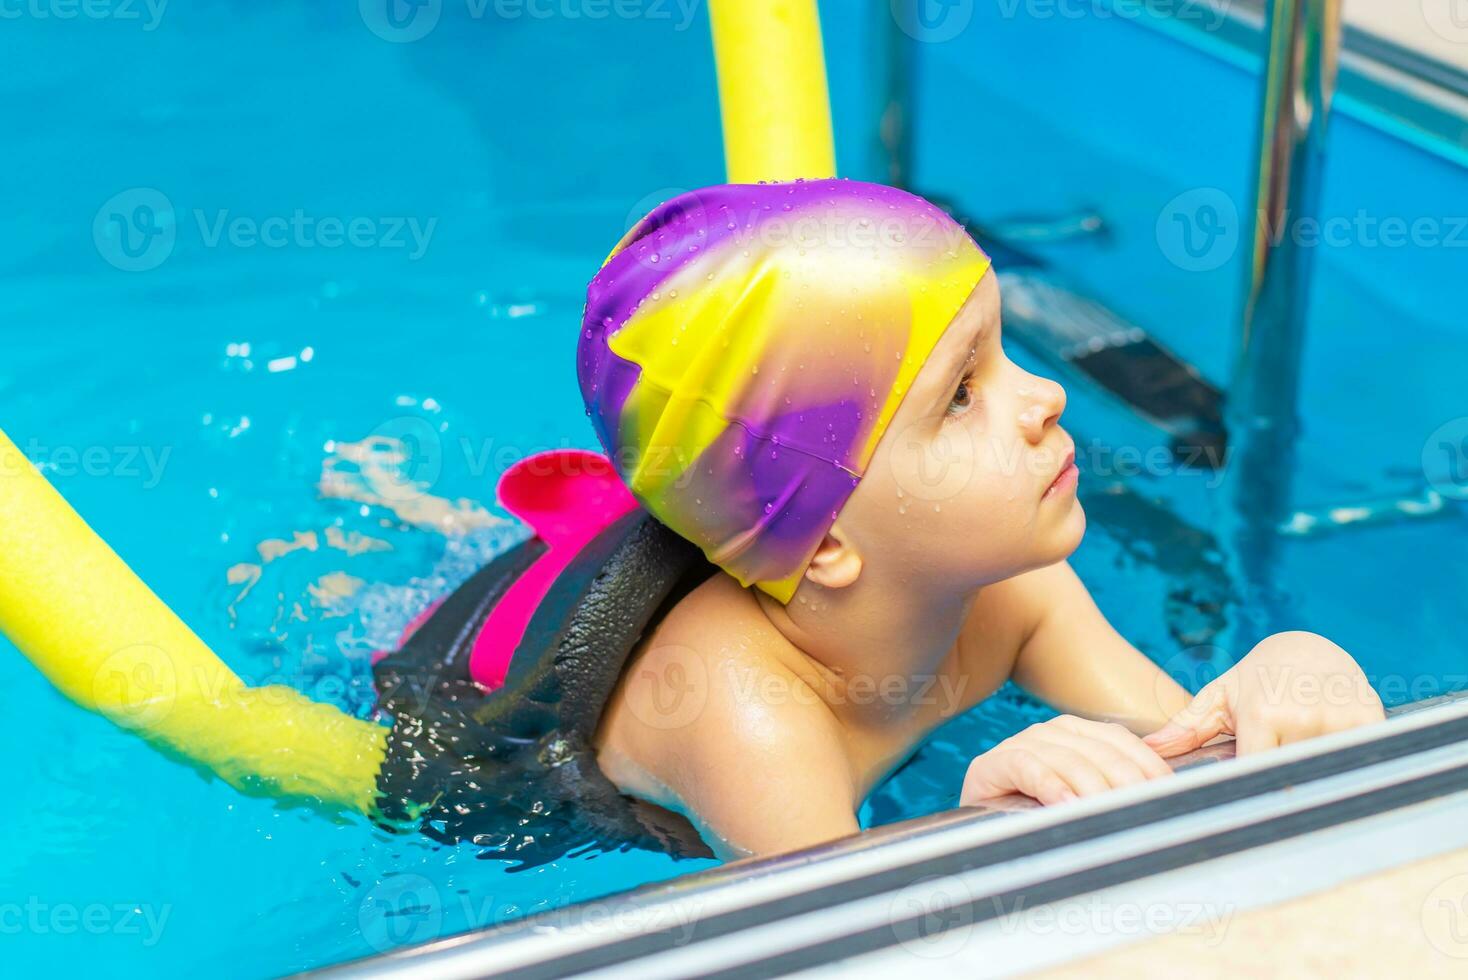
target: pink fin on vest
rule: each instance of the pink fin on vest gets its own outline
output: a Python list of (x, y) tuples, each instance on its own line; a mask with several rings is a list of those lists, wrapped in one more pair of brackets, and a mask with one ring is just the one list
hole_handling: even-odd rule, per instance
[(506, 591), (491, 612), (472, 649), (469, 666), (471, 677), (478, 684), (491, 690), (503, 685), (512, 657), (538, 605), (577, 553), (613, 522), (636, 509), (637, 503), (605, 455), (582, 450), (564, 449), (534, 454), (514, 464), (502, 477), (497, 488), (501, 505), (529, 525), (548, 548)]

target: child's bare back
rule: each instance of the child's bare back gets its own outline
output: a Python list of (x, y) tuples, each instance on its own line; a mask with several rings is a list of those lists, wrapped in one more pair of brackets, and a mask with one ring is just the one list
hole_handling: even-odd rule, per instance
[(1001, 589), (974, 606), (973, 618), (988, 617), (990, 643), (955, 644), (934, 670), (920, 676), (837, 672), (804, 653), (771, 624), (754, 593), (718, 573), (679, 602), (634, 653), (604, 715), (596, 744), (601, 769), (625, 792), (686, 814), (715, 848), (725, 855), (779, 851), (840, 836), (857, 830), (855, 814), (865, 796), (910, 755), (935, 727), (988, 697), (1008, 678), (1019, 631), (1017, 624), (1002, 624)]

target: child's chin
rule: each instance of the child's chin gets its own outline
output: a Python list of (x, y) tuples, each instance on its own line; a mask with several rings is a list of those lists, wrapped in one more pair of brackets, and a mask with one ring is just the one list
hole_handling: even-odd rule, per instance
[(1086, 529), (1086, 518), (1083, 507), (1077, 498), (1056, 524), (1049, 543), (1055, 552), (1051, 563), (1068, 559), (1080, 545)]

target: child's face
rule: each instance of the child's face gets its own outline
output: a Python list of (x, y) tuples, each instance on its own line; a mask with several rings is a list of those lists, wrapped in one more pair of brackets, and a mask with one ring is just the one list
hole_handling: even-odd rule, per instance
[(837, 525), (868, 567), (879, 563), (915, 585), (928, 581), (941, 588), (979, 586), (1064, 559), (1077, 547), (1084, 531), (1085, 515), (1077, 500), (1072, 438), (1057, 424), (1067, 399), (1059, 384), (1024, 371), (1008, 359), (1001, 346), (999, 290), (993, 272), (986, 274), (940, 339), (880, 441), (865, 475), (840, 513)]

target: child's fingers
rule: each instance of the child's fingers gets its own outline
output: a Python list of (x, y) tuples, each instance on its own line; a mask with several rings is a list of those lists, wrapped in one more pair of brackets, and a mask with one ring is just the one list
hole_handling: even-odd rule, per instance
[(1170, 758), (1197, 749), (1218, 735), (1232, 730), (1227, 688), (1224, 683), (1231, 675), (1225, 674), (1204, 687), (1185, 708), (1178, 712), (1160, 729), (1143, 737), (1142, 741), (1164, 758)]
[[(1133, 758), (1131, 753), (1118, 747), (1108, 740), (1080, 735), (1064, 729), (1048, 729), (1045, 738), (1084, 757), (1095, 766), (1109, 785), (1114, 788), (1146, 781), (1149, 777), (1139, 762)], [(1167, 765), (1159, 757), (1158, 761), (1165, 770)]]
[(1077, 735), (1101, 741), (1122, 753), (1134, 763), (1148, 779), (1173, 775), (1173, 770), (1154, 749), (1131, 731), (1119, 724), (1092, 721), (1071, 716), (1063, 716), (1056, 722), (1064, 722), (1060, 727)]
[(1056, 743), (1030, 745), (1029, 751), (1040, 759), (1042, 763), (1067, 783), (1077, 796), (1085, 796), (1105, 792), (1113, 787), (1098, 765), (1081, 752)]
[(1244, 756), (1257, 752), (1279, 747), (1281, 743), (1281, 734), (1274, 726), (1260, 719), (1246, 723), (1241, 721), (1236, 739), (1236, 756)]
[(1016, 791), (1033, 798), (1045, 805), (1051, 805), (1075, 799), (1078, 795), (1069, 783), (1064, 779), (1048, 764), (1038, 756), (1029, 752), (1017, 752), (1011, 762), (1010, 776)]

